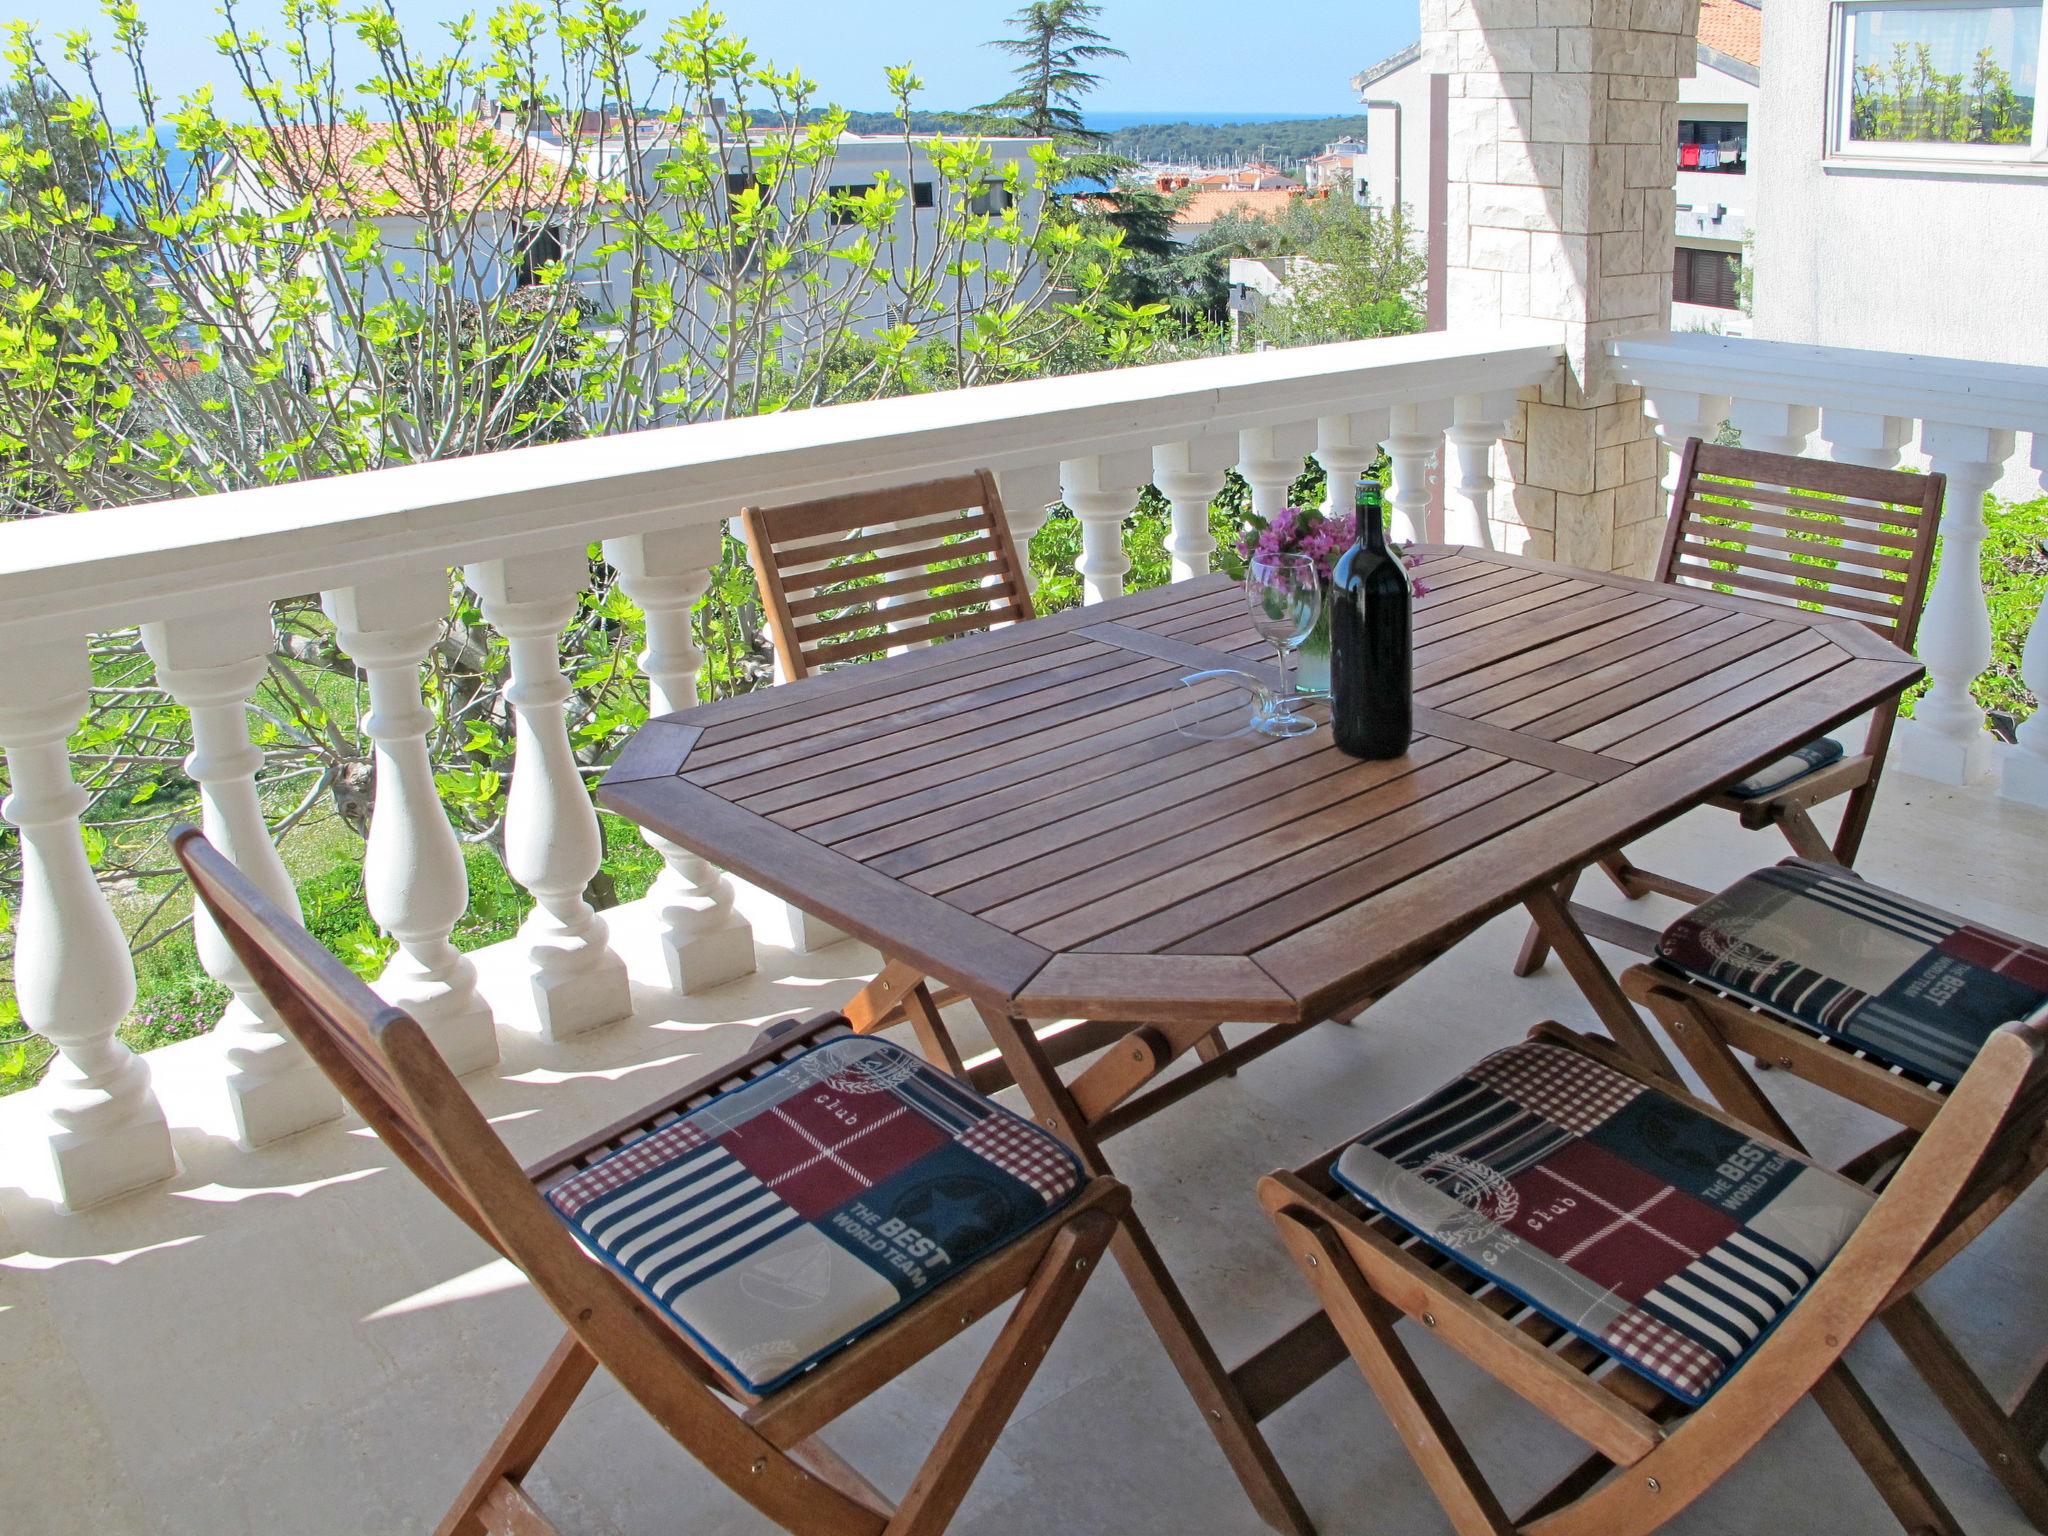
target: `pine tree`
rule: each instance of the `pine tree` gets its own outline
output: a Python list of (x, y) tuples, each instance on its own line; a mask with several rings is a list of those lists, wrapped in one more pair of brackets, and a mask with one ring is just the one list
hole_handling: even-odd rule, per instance
[(1097, 145), (1107, 136), (1086, 127), (1080, 99), (1100, 85), (1100, 75), (1086, 67), (1100, 60), (1129, 57), (1094, 26), (1102, 7), (1087, 0), (1033, 0), (1009, 18), (1017, 35), (991, 40), (987, 45), (1012, 55), (1020, 61), (1013, 71), (1018, 83), (1012, 90), (979, 110), (1010, 119), (1029, 135)]

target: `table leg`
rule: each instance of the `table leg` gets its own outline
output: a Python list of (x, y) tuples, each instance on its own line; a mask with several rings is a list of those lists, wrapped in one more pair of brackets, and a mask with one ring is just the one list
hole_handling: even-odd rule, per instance
[[(1313, 1526), (1257, 1426), (1257, 1420), (1195, 1318), (1179, 1288), (1134, 1212), (1126, 1214), (1111, 1247), (1147, 1318), (1262, 1520), (1290, 1536), (1313, 1536)], [(1092, 1173), (1112, 1172), (1101, 1147), (1027, 1021), (980, 1006), (986, 1026), (1039, 1123), (1069, 1143)]]
[(1563, 899), (1547, 884), (1529, 893), (1523, 900), (1538, 931), (1558, 957), (1618, 1046), (1649, 1070), (1675, 1082), (1679, 1077), (1640, 1015), (1591, 944)]

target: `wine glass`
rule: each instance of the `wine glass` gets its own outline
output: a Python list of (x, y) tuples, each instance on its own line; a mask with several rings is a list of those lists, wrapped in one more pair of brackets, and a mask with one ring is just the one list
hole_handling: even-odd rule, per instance
[(1251, 619), (1258, 633), (1275, 646), (1282, 686), (1270, 698), (1256, 723), (1259, 730), (1275, 736), (1292, 737), (1315, 730), (1315, 721), (1293, 710), (1293, 691), (1289, 681), (1289, 657), (1314, 629), (1323, 607), (1322, 585), (1312, 557), (1301, 552), (1253, 557), (1246, 569), (1245, 588)]

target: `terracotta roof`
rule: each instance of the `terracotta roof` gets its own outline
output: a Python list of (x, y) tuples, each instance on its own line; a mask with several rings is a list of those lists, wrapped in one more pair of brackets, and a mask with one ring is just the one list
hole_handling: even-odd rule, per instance
[(1258, 190), (1196, 191), (1189, 196), (1187, 202), (1176, 214), (1176, 223), (1208, 225), (1235, 208), (1241, 208), (1251, 215), (1264, 216), (1281, 211), (1300, 194), (1299, 189), (1281, 188)]
[(1761, 67), (1762, 9), (1741, 0), (1701, 0), (1697, 43), (1754, 67)]
[(592, 201), (597, 189), (589, 180), (571, 177), (554, 156), (528, 139), (475, 119), (456, 126), (453, 146), (421, 140), (411, 125), (388, 123), (291, 125), (270, 132), (266, 164), (295, 197), (316, 192), (330, 210), (362, 214), (421, 214), (430, 209), (464, 213), (480, 208), (529, 209), (552, 202)]

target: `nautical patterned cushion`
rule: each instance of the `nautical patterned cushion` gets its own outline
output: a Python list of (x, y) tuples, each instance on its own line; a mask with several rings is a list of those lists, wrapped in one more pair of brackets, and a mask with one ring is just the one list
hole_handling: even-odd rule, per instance
[(1728, 793), (1744, 799), (1762, 798), (1775, 793), (1816, 770), (1840, 759), (1844, 753), (1843, 745), (1832, 737), (1824, 737), (1811, 742), (1729, 787)]
[(1058, 1140), (887, 1041), (841, 1035), (678, 1118), (546, 1191), (548, 1200), (589, 1249), (668, 1314), (706, 1353), (756, 1395), (774, 1390), (976, 1260), (1020, 1237), (1068, 1201), (1083, 1182), (1078, 1161)]
[(1869, 1193), (1784, 1147), (1749, 1135), (1571, 1049), (1532, 1040), (1487, 1057), (1449, 1085), (1370, 1130), (1339, 1157), (1335, 1177), (1359, 1198), (1688, 1404), (1697, 1404), (1733, 1372), (1839, 1251), (1872, 1203)]
[(1940, 1085), (1953, 1085), (1997, 1027), (2028, 1017), (2048, 1002), (2048, 949), (1987, 928), (1869, 883), (1839, 866), (1792, 859), (1745, 877), (1671, 925), (1658, 942), (1659, 959), (1675, 969)]

